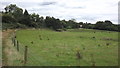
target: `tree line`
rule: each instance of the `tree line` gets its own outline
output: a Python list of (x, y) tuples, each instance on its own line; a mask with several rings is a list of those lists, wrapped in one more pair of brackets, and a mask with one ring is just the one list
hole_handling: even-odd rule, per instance
[(82, 28), (93, 29), (106, 30), (115, 31), (119, 31), (118, 28), (120, 28), (120, 25), (116, 25), (112, 23), (112, 22), (108, 20), (102, 21), (97, 21), (96, 24), (87, 23), (86, 21), (86, 23), (80, 22), (76, 22), (75, 19), (67, 20), (69, 21), (64, 20), (60, 20), (60, 19), (48, 16), (47, 15), (45, 19), (42, 15), (41, 17), (40, 15), (35, 13), (29, 14), (27, 10), (26, 11), (26, 8), (24, 12), (23, 9), (17, 6), (15, 5), (17, 4), (11, 4), (7, 6), (4, 9), (5, 11), (0, 12), (2, 15), (2, 21), (3, 29), (8, 28), (12, 29), (19, 28), (47, 28), (55, 30), (60, 30), (58, 29), (62, 30), (71, 29), (80, 28), (80, 25), (82, 25), (81, 29)]

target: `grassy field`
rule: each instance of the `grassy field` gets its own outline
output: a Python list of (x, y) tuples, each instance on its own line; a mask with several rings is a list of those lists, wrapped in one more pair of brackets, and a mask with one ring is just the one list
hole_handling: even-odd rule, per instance
[[(20, 43), (20, 54), (23, 55), (24, 51), (24, 46), (28, 46), (28, 55), (27, 64), (25, 65), (32, 66), (91, 66), (94, 64), (97, 66), (114, 66), (118, 65), (118, 32), (104, 31), (97, 30), (83, 29), (72, 29), (62, 32), (57, 32), (50, 30), (44, 29), (40, 29), (42, 30), (20, 30), (16, 31), (16, 35), (17, 39)], [(22, 63), (21, 59), (19, 60), (15, 61), (17, 62), (21, 62)], [(80, 56), (81, 58), (78, 57)]]

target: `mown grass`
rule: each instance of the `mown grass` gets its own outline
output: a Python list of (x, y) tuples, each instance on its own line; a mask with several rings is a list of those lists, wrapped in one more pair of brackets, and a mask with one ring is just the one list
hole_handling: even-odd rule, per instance
[[(17, 40), (21, 43), (20, 48), (20, 50), (21, 56), (24, 52), (24, 46), (27, 45), (28, 47), (28, 60), (26, 65), (31, 66), (90, 66), (92, 65), (92, 61), (94, 60), (96, 66), (114, 66), (118, 65), (118, 32), (104, 31), (97, 30), (83, 29), (71, 29), (64, 32), (57, 32), (50, 30), (43, 29), (39, 30), (19, 30), (16, 32)], [(77, 51), (79, 51), (82, 58), (80, 59), (78, 59), (76, 55)], [(92, 56), (91, 58), (91, 54), (93, 54), (93, 57)], [(93, 60), (91, 59), (93, 58)]]

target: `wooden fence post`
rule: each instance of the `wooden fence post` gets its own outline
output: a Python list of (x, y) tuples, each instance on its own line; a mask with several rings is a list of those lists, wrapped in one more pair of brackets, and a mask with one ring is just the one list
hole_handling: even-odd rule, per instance
[(29, 47), (25, 46), (25, 50), (24, 57), (24, 64), (28, 63), (27, 62), (27, 56), (28, 48)]
[(14, 37), (14, 46), (16, 46), (16, 41)]
[(4, 29), (7, 31), (7, 28)]
[(17, 39), (17, 51), (19, 51), (19, 43)]

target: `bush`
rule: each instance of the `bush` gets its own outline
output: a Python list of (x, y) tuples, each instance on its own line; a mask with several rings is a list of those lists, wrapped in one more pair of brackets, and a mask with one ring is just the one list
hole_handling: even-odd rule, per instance
[(7, 23), (15, 23), (16, 21), (14, 17), (9, 14), (3, 14), (2, 17), (2, 22)]

